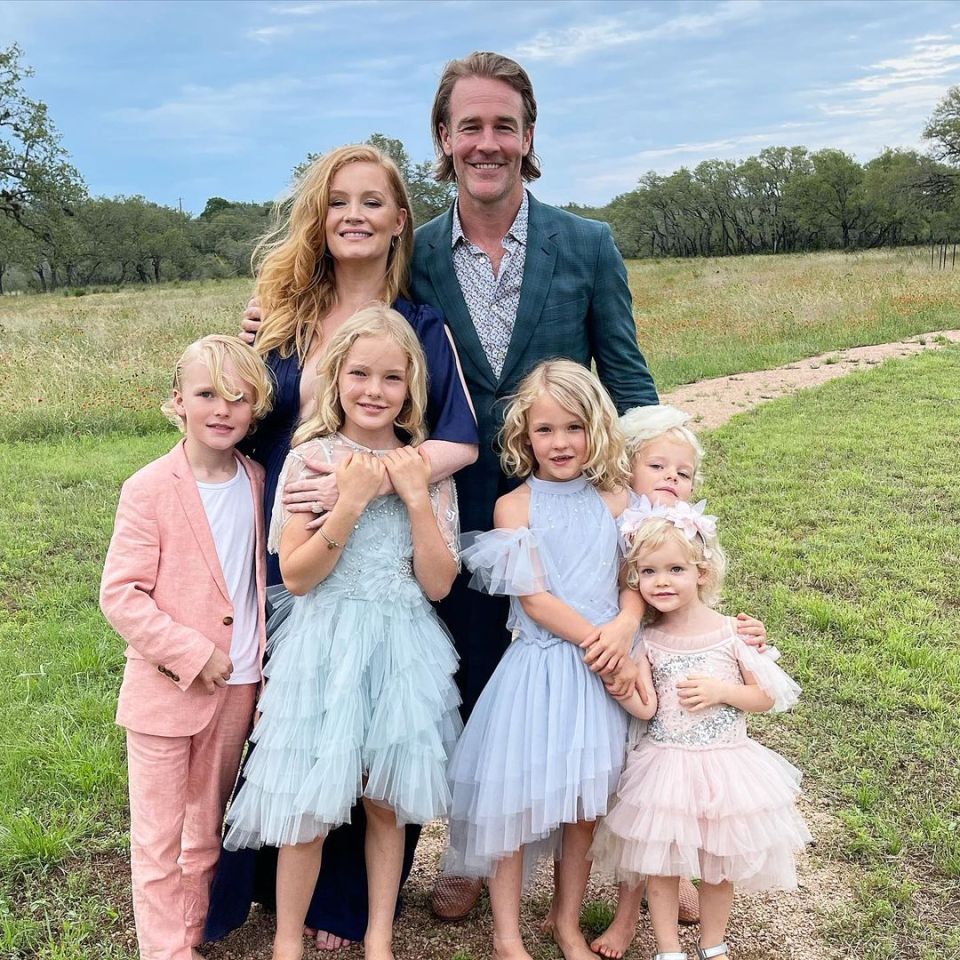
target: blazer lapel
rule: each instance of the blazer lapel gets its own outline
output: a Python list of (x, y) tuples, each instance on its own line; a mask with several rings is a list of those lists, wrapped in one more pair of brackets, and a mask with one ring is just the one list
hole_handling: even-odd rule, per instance
[(519, 362), (540, 320), (544, 304), (550, 288), (557, 259), (556, 246), (552, 238), (553, 232), (544, 222), (543, 206), (529, 194), (527, 243), (520, 299), (514, 328), (500, 377), (500, 383), (505, 382)]
[(437, 239), (428, 241), (431, 249), (428, 259), (428, 270), (438, 301), (435, 305), (442, 310), (446, 322), (450, 325), (462, 362), (472, 367), (478, 379), (486, 380), (490, 386), (495, 388), (497, 381), (481, 344), (476, 330), (470, 317), (454, 267), (450, 242), (452, 234), (452, 207), (442, 218)]
[(171, 453), (174, 459), (173, 474), (176, 482), (174, 488), (184, 512), (187, 523), (196, 540), (202, 557), (224, 599), (230, 602), (231, 598), (225, 582), (216, 548), (196, 482), (185, 455), (182, 441)]

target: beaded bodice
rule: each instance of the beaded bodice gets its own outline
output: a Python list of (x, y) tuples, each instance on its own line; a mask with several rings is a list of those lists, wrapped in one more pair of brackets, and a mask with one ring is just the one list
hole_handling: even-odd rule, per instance
[[(344, 546), (339, 561), (327, 577), (311, 592), (326, 599), (343, 598), (381, 602), (426, 602), (414, 576), (412, 531), (406, 507), (400, 497), (391, 494), (373, 499), (360, 516)], [(269, 544), (271, 549), (278, 549), (282, 526), (290, 517), (280, 501), (285, 482), (310, 476), (305, 460), (335, 463), (349, 452), (358, 451), (380, 455), (387, 451), (369, 450), (338, 434), (311, 441), (295, 448), (288, 456), (278, 489)], [(430, 498), (441, 532), (453, 555), (457, 556), (458, 523), (455, 490), (451, 479), (430, 486)]]
[(683, 747), (701, 748), (743, 741), (746, 736), (746, 719), (742, 711), (723, 703), (694, 713), (679, 705), (677, 682), (697, 673), (739, 685), (743, 683), (735, 648), (736, 634), (729, 622), (718, 630), (693, 638), (677, 637), (648, 626), (644, 630), (643, 638), (646, 654), (651, 666), (654, 685), (658, 699), (657, 713), (648, 726), (648, 734), (654, 742)]
[[(601, 624), (613, 619), (619, 611), (618, 571), (619, 567), (618, 533), (616, 522), (598, 491), (583, 477), (559, 482), (543, 481), (531, 476), (526, 481), (531, 489), (529, 523), (549, 585), (549, 591), (579, 612), (592, 623)], [(508, 629), (519, 629), (518, 642), (531, 642), (543, 647), (565, 642), (526, 615), (518, 598), (512, 597)]]

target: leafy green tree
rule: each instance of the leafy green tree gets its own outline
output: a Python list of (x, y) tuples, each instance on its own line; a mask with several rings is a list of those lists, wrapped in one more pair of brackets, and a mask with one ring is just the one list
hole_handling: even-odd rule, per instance
[(955, 165), (960, 164), (960, 86), (952, 86), (936, 106), (923, 130), (923, 137), (933, 142), (931, 149), (934, 156)]
[(32, 75), (32, 71), (21, 63), (22, 51), (16, 43), (0, 51), (0, 213), (16, 220), (30, 229), (37, 229), (38, 225), (29, 218), (29, 205), (41, 203), (52, 209), (67, 207), (84, 196), (85, 188), (79, 173), (67, 160), (67, 153), (60, 144), (60, 136), (49, 117), (46, 105), (27, 96), (23, 88), (23, 80)]

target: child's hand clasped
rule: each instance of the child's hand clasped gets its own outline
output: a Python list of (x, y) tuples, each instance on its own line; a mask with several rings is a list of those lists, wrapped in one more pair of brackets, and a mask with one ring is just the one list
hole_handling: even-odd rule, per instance
[(706, 676), (699, 674), (691, 674), (688, 678), (678, 681), (677, 686), (679, 704), (685, 709), (691, 712), (696, 712), (726, 702), (725, 695), (726, 684), (718, 678)]
[(371, 454), (355, 452), (350, 454), (337, 466), (336, 475), (338, 488), (341, 492), (341, 498), (351, 502), (362, 510), (378, 493), (386, 473), (384, 465), (381, 460)]
[(426, 498), (431, 470), (429, 460), (421, 448), (405, 446), (388, 452), (383, 458), (383, 462), (395, 492), (408, 507), (413, 502), (420, 501)]
[(607, 623), (600, 626), (597, 632), (586, 638), (580, 645), (585, 651), (584, 660), (592, 672), (599, 673), (605, 680), (618, 670), (623, 660), (628, 657), (637, 629), (636, 624), (624, 617), (619, 616)]
[(233, 665), (229, 655), (216, 647), (208, 660), (192, 683), (204, 686), (206, 693), (211, 695), (215, 693), (217, 688), (225, 686), (233, 671)]

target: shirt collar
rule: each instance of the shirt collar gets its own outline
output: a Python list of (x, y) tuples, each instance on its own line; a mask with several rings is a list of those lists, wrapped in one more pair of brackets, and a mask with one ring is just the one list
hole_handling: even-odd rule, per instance
[[(524, 189), (521, 205), (513, 223), (507, 232), (506, 236), (524, 245), (526, 244), (528, 223), (528, 193)], [(452, 226), (451, 245), (454, 249), (461, 240), (467, 243), (469, 242), (463, 231), (459, 215), (458, 202), (453, 204), (453, 217)]]

